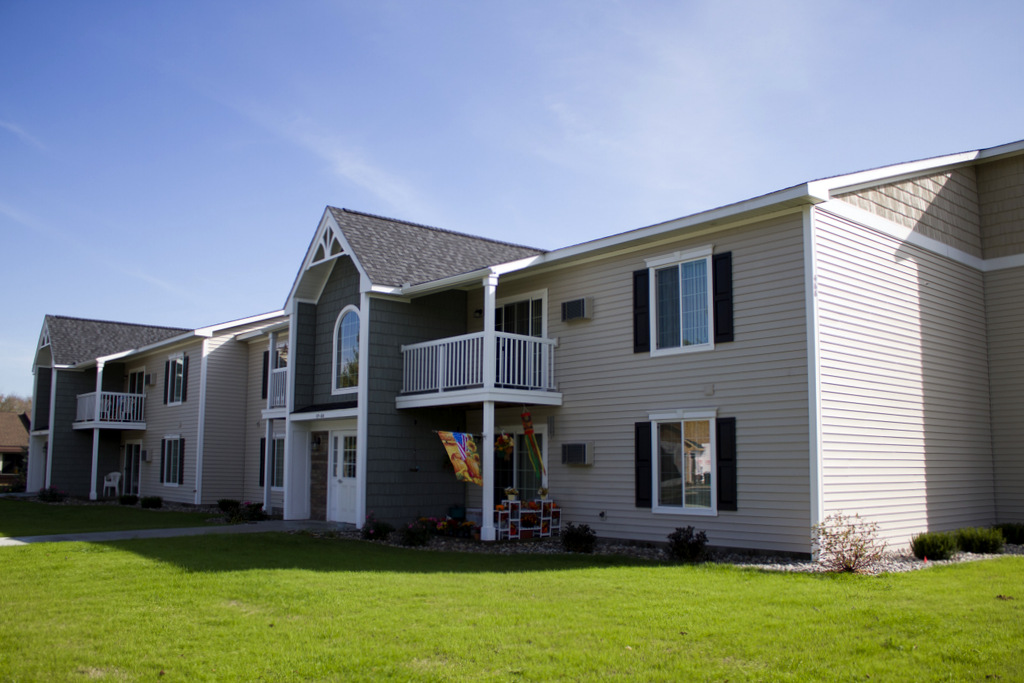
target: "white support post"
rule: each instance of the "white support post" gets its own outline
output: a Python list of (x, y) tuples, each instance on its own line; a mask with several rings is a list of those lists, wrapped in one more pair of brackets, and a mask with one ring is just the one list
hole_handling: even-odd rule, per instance
[(273, 440), (274, 432), (272, 419), (267, 419), (265, 431), (265, 446), (263, 456), (264, 487), (263, 490), (263, 509), (269, 515), (271, 511), (271, 473), (270, 469), (271, 461), (270, 454), (274, 446)]
[(496, 541), (496, 531), (494, 525), (494, 491), (495, 469), (494, 453), (495, 431), (495, 401), (483, 401), (483, 447), (482, 452), (483, 468), (482, 517), (481, 540), (486, 541)]
[[(483, 382), (485, 390), (491, 390), (495, 387), (496, 375), (496, 364), (497, 360), (496, 351), (495, 313), (496, 303), (496, 289), (499, 277), (495, 274), (490, 274), (483, 279), (484, 299), (484, 327), (483, 350)], [(485, 429), (487, 429), (487, 424), (485, 419)]]
[[(94, 427), (93, 432), (92, 449), (91, 478), (89, 494), (89, 500), (98, 500), (98, 454), (100, 438), (100, 430)], [(99, 424), (101, 410), (102, 396), (102, 383), (104, 363), (98, 360), (96, 374), (96, 397), (94, 415), (94, 424)]]

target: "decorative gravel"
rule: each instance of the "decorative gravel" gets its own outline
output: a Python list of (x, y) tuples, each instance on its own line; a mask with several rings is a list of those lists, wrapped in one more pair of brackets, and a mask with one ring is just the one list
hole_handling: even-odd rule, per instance
[[(412, 546), (414, 550), (483, 553), (507, 555), (518, 554), (570, 554), (563, 550), (559, 538), (487, 543), (468, 539), (436, 536), (425, 546)], [(712, 551), (709, 562), (729, 564), (768, 571), (801, 572), (826, 572), (819, 563), (809, 560), (760, 554), (752, 555)], [(1006, 555), (1024, 555), (1024, 546), (1005, 544), (1004, 554), (981, 554), (959, 553), (949, 560), (924, 562), (908, 553), (888, 553), (877, 566), (864, 574), (876, 574), (912, 571), (938, 565), (997, 558)], [(651, 544), (638, 544), (597, 540), (594, 555), (617, 555), (653, 561), (667, 561), (664, 549)], [(361, 540), (360, 531), (342, 529), (293, 532), (323, 537)], [(384, 544), (403, 548), (398, 541), (399, 534), (395, 532)]]

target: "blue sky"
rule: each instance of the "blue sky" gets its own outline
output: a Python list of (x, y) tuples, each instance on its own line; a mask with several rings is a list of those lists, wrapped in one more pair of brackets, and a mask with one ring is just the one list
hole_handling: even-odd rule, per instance
[(921, 158), (997, 145), (1024, 138), (1024, 2), (710, 2), (516, 1), (126, 1), (0, 0), (0, 245), (5, 283), (0, 334), (0, 393), (31, 394), (31, 362), (44, 313), (194, 328), (280, 308), (324, 208), (328, 204), (544, 248), (565, 246), (704, 210), (813, 179)]

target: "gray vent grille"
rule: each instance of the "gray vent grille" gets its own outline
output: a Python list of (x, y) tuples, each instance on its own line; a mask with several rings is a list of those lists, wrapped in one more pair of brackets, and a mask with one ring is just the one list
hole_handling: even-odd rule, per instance
[(562, 464), (569, 465), (584, 466), (593, 464), (594, 447), (594, 443), (566, 443), (562, 445)]
[(591, 305), (587, 298), (581, 298), (561, 303), (561, 321), (584, 320), (590, 319), (591, 310)]

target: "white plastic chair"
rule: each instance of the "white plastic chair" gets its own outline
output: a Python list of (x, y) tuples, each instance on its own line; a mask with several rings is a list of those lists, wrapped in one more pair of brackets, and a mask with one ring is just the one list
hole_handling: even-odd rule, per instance
[(114, 492), (114, 495), (118, 495), (119, 489), (119, 484), (121, 476), (121, 472), (111, 472), (104, 477), (103, 497), (106, 497), (107, 488), (112, 488)]

